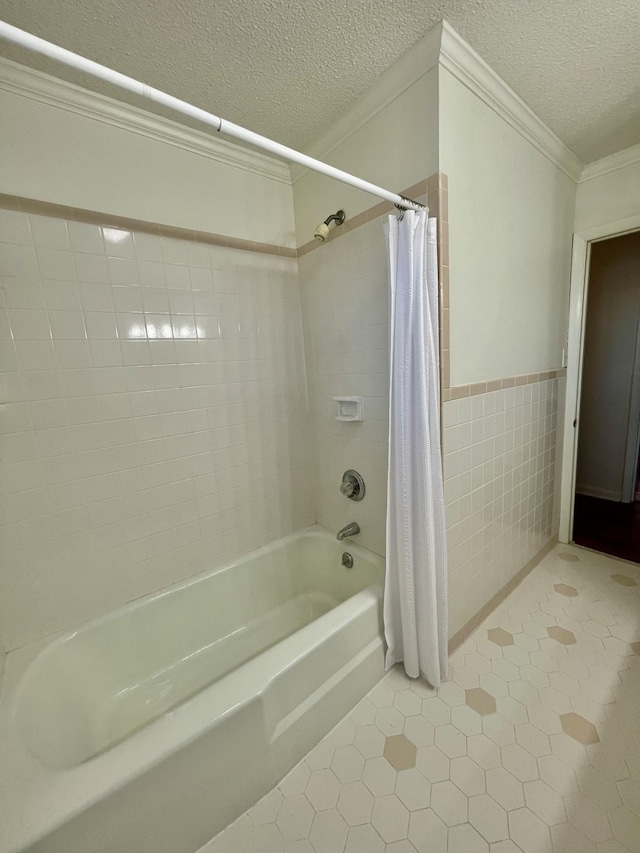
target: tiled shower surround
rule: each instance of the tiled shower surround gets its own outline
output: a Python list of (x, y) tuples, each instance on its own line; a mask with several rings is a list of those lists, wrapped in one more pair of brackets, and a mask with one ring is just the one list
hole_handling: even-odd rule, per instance
[(2, 453), (0, 511), (0, 626), (5, 650), (68, 627), (314, 522), (301, 322), (295, 259), (3, 209), (0, 213), (0, 356), (2, 392)]
[[(318, 523), (331, 530), (338, 530), (351, 521), (357, 521), (362, 529), (357, 541), (372, 551), (384, 556), (388, 433), (388, 290), (386, 254), (381, 216), (299, 258), (299, 270), (316, 483)], [(337, 405), (333, 400), (335, 395), (364, 396), (364, 421), (353, 423), (336, 421)], [(342, 496), (338, 489), (344, 470), (357, 469), (366, 482), (366, 498), (361, 502), (353, 502)]]
[[(0, 210), (0, 272), (5, 300), (1, 309), (3, 416), (0, 624), (6, 650), (53, 633), (317, 521), (332, 532), (355, 520), (361, 525), (360, 544), (384, 555), (388, 427), (388, 292), (383, 203), (353, 219), (324, 245), (310, 243), (294, 258), (261, 251), (248, 251), (121, 228)], [(514, 579), (553, 537), (558, 384), (555, 372), (450, 389), (444, 370), (443, 441), (450, 586), (450, 634), (457, 634)], [(448, 364), (448, 296), (446, 176), (437, 175), (405, 191), (440, 215), (443, 365)], [(361, 423), (337, 422), (335, 395), (363, 395), (366, 419)], [(344, 469), (356, 468), (364, 477), (368, 494), (360, 504), (347, 500), (337, 490)]]

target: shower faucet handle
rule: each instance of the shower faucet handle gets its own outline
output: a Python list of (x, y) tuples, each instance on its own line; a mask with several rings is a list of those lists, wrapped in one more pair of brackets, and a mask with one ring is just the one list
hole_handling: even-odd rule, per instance
[(352, 469), (345, 471), (339, 488), (342, 494), (352, 500), (359, 501), (363, 499), (365, 492), (365, 487), (364, 480), (358, 472)]
[(354, 493), (356, 489), (356, 485), (352, 482), (344, 479), (340, 486), (340, 491), (343, 495), (347, 497), (351, 497)]

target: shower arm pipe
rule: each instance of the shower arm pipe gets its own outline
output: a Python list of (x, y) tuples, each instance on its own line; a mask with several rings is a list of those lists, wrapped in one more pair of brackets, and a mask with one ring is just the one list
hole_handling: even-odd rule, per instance
[(242, 127), (232, 123), (150, 86), (56, 45), (0, 20), (0, 38), (88, 74), (155, 103), (159, 104), (211, 126), (218, 132), (250, 144), (267, 152), (315, 171), (393, 203), (400, 209), (425, 210), (425, 206), (378, 186)]

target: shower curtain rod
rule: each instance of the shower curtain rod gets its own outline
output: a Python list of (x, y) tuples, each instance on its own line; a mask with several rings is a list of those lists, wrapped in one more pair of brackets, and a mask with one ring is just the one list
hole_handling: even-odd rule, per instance
[(286, 160), (293, 162), (389, 201), (401, 209), (422, 210), (424, 206), (357, 177), (221, 118), (152, 87), (24, 31), (0, 20), (0, 38), (50, 58), (154, 102), (160, 104), (211, 126), (218, 132), (248, 143)]

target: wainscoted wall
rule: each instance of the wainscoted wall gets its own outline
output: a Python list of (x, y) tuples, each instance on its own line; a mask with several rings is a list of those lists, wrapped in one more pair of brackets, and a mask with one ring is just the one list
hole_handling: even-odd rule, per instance
[(552, 379), (547, 372), (539, 377), (521, 377), (496, 383), (505, 387), (443, 403), (443, 444), (450, 594), (450, 636), (459, 631), (545, 546), (557, 531), (554, 527), (555, 463), (558, 405), (558, 380), (552, 371)]
[(0, 210), (0, 354), (2, 395), (0, 529), (0, 625), (6, 650), (67, 627), (314, 522), (300, 305), (294, 258), (115, 228), (12, 210)]

